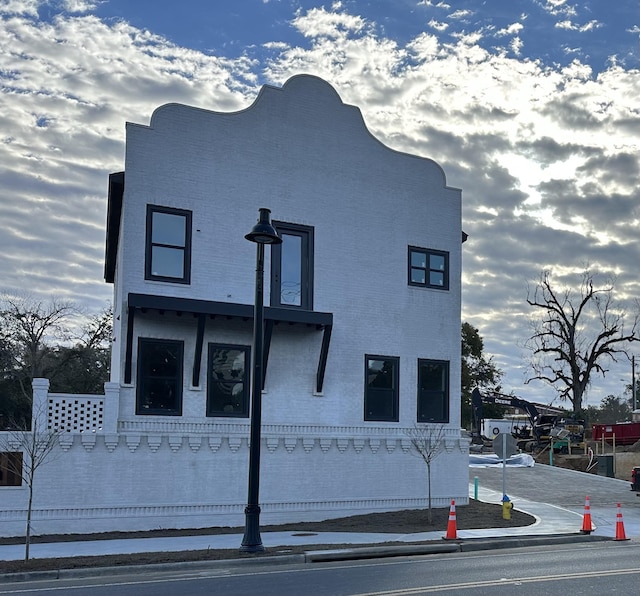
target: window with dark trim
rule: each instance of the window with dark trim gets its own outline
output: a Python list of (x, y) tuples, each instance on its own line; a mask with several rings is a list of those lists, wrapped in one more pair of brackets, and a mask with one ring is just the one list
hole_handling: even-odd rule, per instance
[(418, 366), (417, 422), (431, 422), (444, 423), (449, 422), (449, 365), (447, 361), (428, 360), (418, 359)]
[(271, 306), (279, 306), (313, 310), (313, 269), (314, 231), (312, 227), (282, 222), (273, 222), (276, 229), (284, 242), (271, 246)]
[(139, 338), (138, 345), (137, 390), (136, 414), (143, 415), (181, 415), (182, 409), (183, 363), (183, 342), (179, 341), (144, 338)]
[(0, 452), (0, 487), (15, 486), (22, 486), (23, 462), (23, 454), (20, 452)]
[(399, 403), (399, 358), (395, 357), (366, 355), (365, 360), (365, 382), (364, 417), (365, 421), (398, 421)]
[(409, 285), (439, 289), (445, 290), (449, 290), (449, 256), (447, 252), (415, 247), (410, 246), (408, 250), (408, 279)]
[(249, 398), (250, 382), (249, 378), (250, 360), (250, 349), (246, 346), (215, 344), (209, 344), (208, 361), (207, 402), (207, 416), (244, 417), (249, 417)]
[(191, 258), (191, 229), (192, 215), (190, 211), (152, 205), (147, 205), (145, 262), (145, 279), (188, 284), (190, 280)]

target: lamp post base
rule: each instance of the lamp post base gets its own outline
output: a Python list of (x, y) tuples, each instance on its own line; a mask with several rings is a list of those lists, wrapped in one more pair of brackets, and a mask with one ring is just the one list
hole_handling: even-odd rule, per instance
[(264, 552), (265, 549), (262, 543), (260, 532), (259, 518), (260, 514), (260, 507), (257, 505), (247, 505), (245, 508), (245, 532), (239, 551), (245, 553), (255, 553)]

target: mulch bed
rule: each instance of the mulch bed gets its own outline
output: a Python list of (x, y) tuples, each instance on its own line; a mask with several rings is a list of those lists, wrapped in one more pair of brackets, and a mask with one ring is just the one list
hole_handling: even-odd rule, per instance
[[(432, 509), (432, 523), (428, 524), (428, 510), (409, 510), (361, 515), (315, 522), (306, 522), (273, 526), (261, 526), (261, 532), (278, 531), (307, 533), (334, 532), (413, 533), (446, 530), (449, 516), (449, 508)], [(28, 561), (0, 561), (0, 574), (24, 571), (61, 569), (191, 561), (215, 560), (237, 558), (241, 556), (237, 549), (223, 550), (190, 551), (175, 553), (154, 553), (47, 559), (32, 559)], [(470, 499), (468, 505), (456, 507), (456, 524), (458, 530), (490, 528), (520, 527), (533, 524), (536, 520), (532, 516), (516, 510), (511, 510), (511, 520), (502, 519), (502, 505), (486, 503)], [(45, 542), (90, 540), (223, 534), (242, 534), (244, 528), (223, 527), (182, 530), (157, 530), (142, 532), (114, 532), (86, 535), (33, 536), (32, 543)], [(274, 549), (268, 549), (260, 555), (241, 555), (246, 556), (266, 556), (301, 553), (310, 550), (308, 545)], [(19, 544), (23, 542), (23, 538), (1, 538), (0, 544)], [(349, 547), (350, 545), (313, 545), (313, 549)]]

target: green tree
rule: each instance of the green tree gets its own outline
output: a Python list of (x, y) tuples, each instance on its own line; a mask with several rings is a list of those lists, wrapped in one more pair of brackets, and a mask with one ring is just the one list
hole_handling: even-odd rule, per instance
[(37, 377), (49, 378), (51, 391), (66, 393), (102, 393), (104, 383), (109, 377), (111, 322), (112, 315), (110, 306), (96, 315), (85, 316), (73, 303), (53, 298), (47, 301), (39, 301), (29, 297), (5, 296), (0, 299), (0, 428), (4, 429), (9, 427), (28, 428), (31, 418), (31, 381)]
[(472, 417), (471, 408), (471, 394), (474, 388), (484, 389), (488, 388), (499, 391), (499, 383), (503, 373), (493, 362), (493, 357), (487, 357), (484, 353), (484, 343), (478, 329), (464, 321), (461, 330), (461, 340), (462, 358), (461, 381), (462, 425), (470, 429)]
[(112, 310), (109, 306), (101, 312), (87, 318), (72, 346), (58, 346), (51, 351), (48, 366), (51, 391), (62, 393), (72, 393), (99, 394), (103, 392), (105, 382), (109, 380), (110, 364), (110, 352), (112, 332)]
[(620, 396), (609, 395), (602, 400), (599, 410), (598, 423), (605, 424), (612, 424), (618, 422), (631, 420), (631, 413), (632, 409), (629, 400), (619, 397)]

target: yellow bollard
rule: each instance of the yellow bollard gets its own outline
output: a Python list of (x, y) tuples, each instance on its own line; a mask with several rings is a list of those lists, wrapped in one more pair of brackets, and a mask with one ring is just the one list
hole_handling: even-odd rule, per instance
[(508, 520), (512, 519), (511, 518), (511, 510), (513, 506), (511, 502), (508, 497), (504, 495), (502, 503), (502, 515), (503, 519)]

